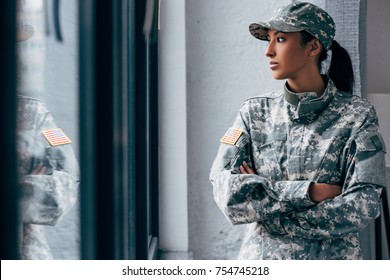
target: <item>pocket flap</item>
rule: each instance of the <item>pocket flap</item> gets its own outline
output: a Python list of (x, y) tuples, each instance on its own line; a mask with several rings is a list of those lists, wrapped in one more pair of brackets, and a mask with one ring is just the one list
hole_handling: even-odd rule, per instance
[(368, 134), (360, 135), (356, 140), (357, 146), (360, 151), (382, 151), (386, 152), (386, 147), (383, 138), (380, 134), (376, 132), (377, 133), (372, 134)]
[(344, 138), (346, 137), (350, 137), (352, 130), (351, 128), (335, 128), (337, 129), (332, 129), (326, 130), (322, 133), (322, 137), (325, 139), (328, 139), (334, 137), (340, 137)]

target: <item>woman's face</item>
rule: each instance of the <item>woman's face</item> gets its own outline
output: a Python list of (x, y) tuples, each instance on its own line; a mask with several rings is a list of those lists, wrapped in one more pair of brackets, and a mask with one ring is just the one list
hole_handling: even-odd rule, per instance
[(265, 55), (270, 58), (270, 68), (273, 73), (273, 77), (278, 80), (283, 79), (295, 79), (307, 73), (313, 69), (308, 65), (312, 62), (309, 58), (309, 47), (302, 47), (301, 42), (301, 36), (299, 32), (285, 33), (274, 30), (269, 30), (268, 35), (268, 39), (269, 43), (266, 50)]

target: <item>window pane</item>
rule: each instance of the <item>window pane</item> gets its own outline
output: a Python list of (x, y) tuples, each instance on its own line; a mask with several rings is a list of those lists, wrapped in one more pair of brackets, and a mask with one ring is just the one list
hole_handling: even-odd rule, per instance
[(76, 259), (80, 257), (79, 243), (80, 239), (78, 193), (79, 178), (78, 153), (78, 119), (77, 24), (77, 1), (41, 0), (19, 0), (18, 5), (18, 111), (18, 131), (17, 144), (19, 176), (22, 191), (21, 202), (21, 250), (22, 258), (31, 259)]

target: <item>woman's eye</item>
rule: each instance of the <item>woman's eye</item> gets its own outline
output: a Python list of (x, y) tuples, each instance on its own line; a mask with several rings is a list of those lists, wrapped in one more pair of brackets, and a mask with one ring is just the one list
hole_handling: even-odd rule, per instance
[(282, 37), (278, 37), (277, 40), (277, 42), (281, 43), (279, 42), (284, 42), (285, 40), (286, 39)]

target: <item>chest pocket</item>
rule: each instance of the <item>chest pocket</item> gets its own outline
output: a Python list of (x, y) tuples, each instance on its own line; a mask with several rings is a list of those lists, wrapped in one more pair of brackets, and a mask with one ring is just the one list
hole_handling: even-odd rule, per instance
[(352, 130), (349, 128), (339, 128), (337, 129), (327, 130), (322, 133), (322, 137), (324, 140), (324, 142), (327, 146), (325, 153), (319, 165), (316, 178), (314, 179), (318, 182), (325, 182), (331, 184), (341, 184), (344, 180), (343, 176), (344, 170), (342, 163), (344, 163), (343, 156), (345, 147), (347, 142), (350, 137)]
[(257, 174), (270, 180), (276, 181), (283, 180), (284, 176), (282, 168), (282, 164), (285, 160), (286, 156), (286, 142), (287, 138), (286, 134), (282, 133), (274, 133), (270, 135), (259, 134), (252, 136), (253, 159)]

